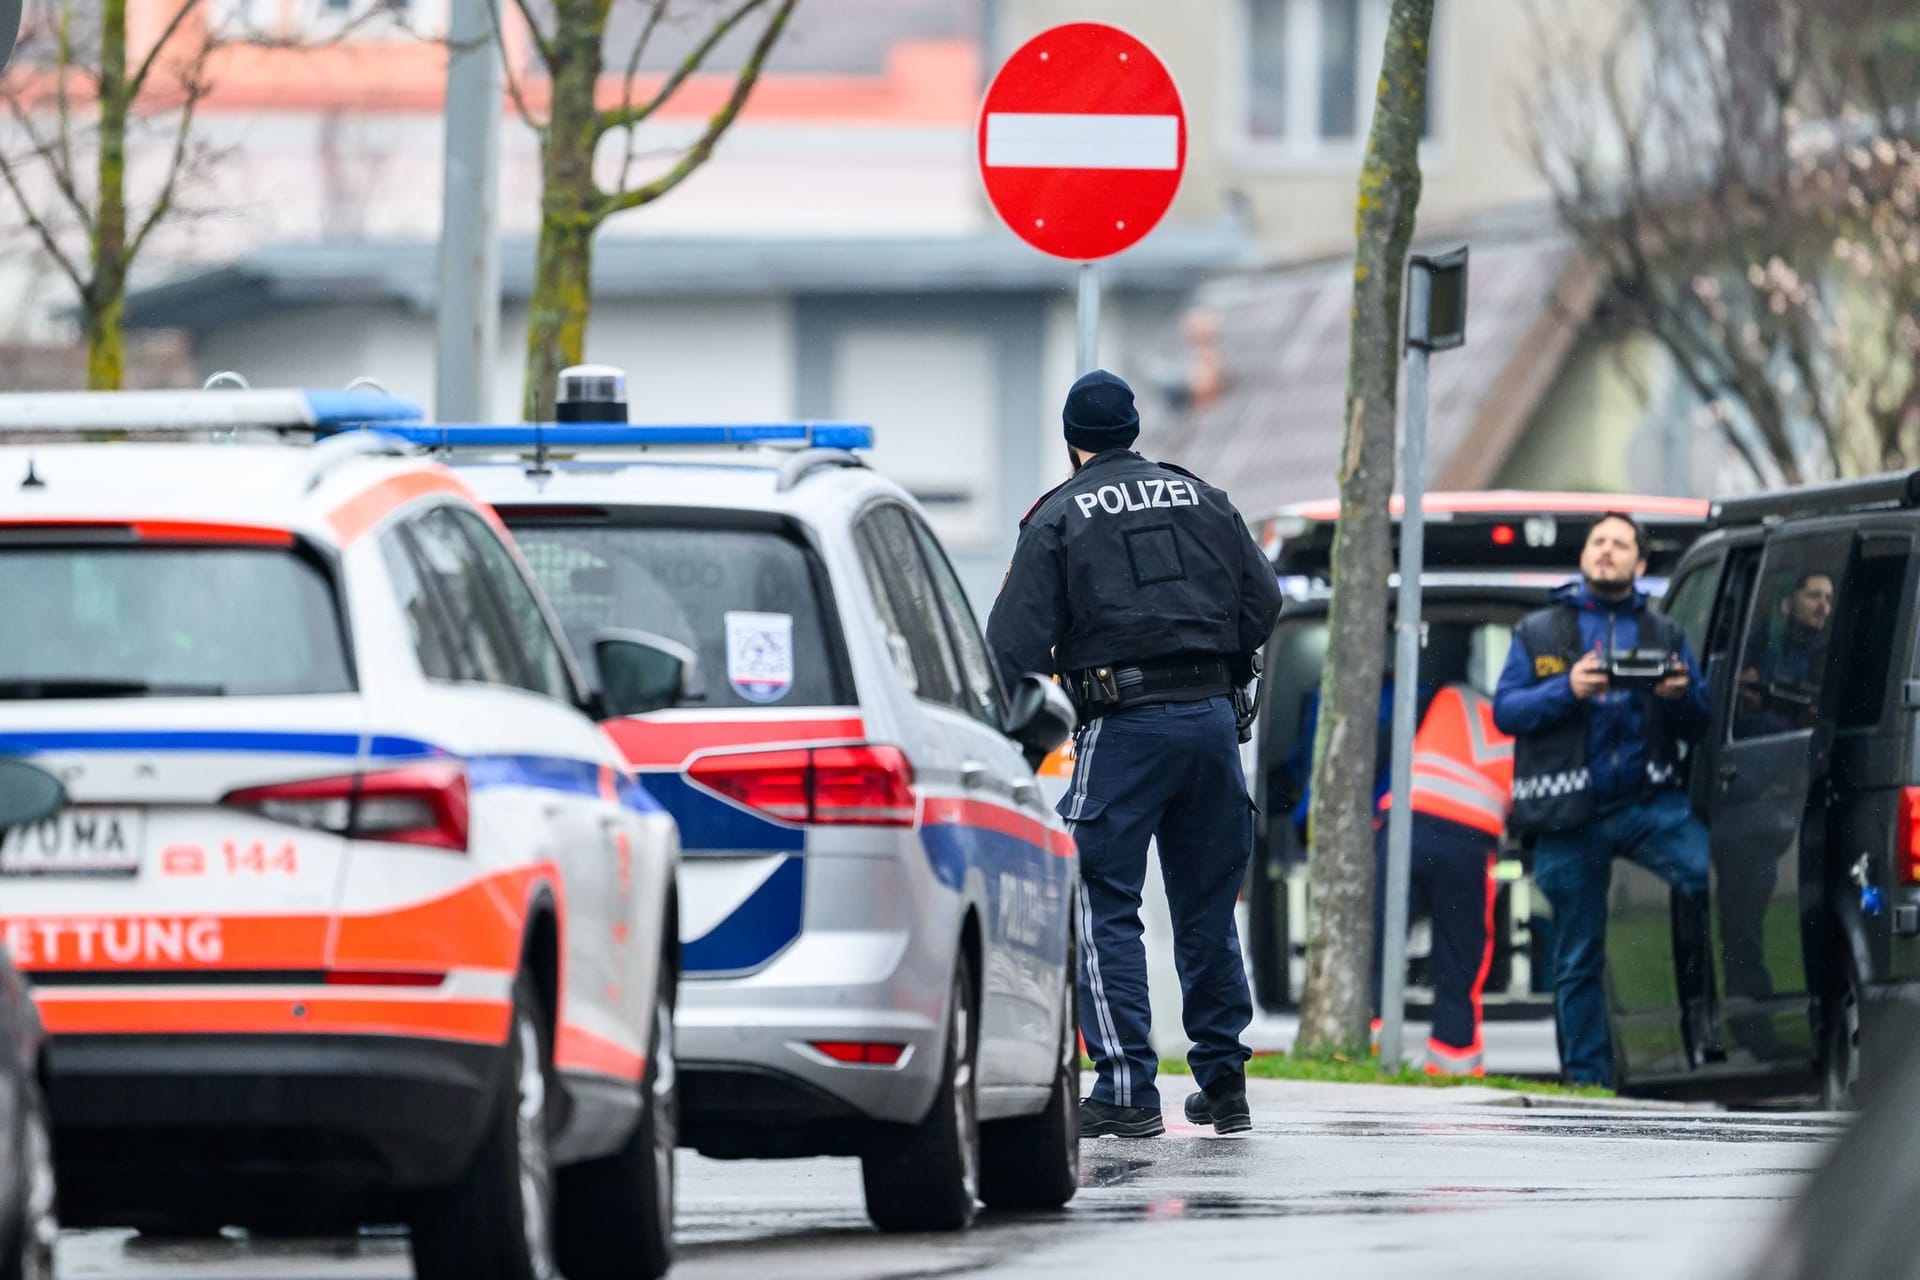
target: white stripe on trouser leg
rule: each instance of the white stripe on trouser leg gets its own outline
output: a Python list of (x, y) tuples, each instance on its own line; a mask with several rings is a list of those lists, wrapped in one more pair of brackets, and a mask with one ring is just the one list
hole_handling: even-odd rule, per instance
[(1076, 822), (1082, 819), (1087, 783), (1091, 776), (1094, 754), (1103, 720), (1096, 718), (1089, 727), (1080, 750), (1077, 754), (1071, 808), (1066, 816), (1068, 822)]
[(1105, 1042), (1104, 1049), (1109, 1061), (1117, 1061), (1119, 1065), (1116, 1082), (1116, 1104), (1123, 1106), (1131, 1105), (1131, 1083), (1129, 1066), (1120, 1045), (1115, 1024), (1105, 995), (1094, 936), (1094, 921), (1089, 896), (1082, 894), (1082, 940), (1088, 972), (1088, 991), (1101, 1037)]

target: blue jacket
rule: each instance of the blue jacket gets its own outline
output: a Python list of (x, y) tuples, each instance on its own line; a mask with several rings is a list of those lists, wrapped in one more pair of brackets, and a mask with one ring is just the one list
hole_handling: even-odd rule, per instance
[[(1640, 796), (1647, 773), (1647, 714), (1663, 715), (1673, 740), (1695, 742), (1708, 728), (1709, 706), (1701, 672), (1683, 635), (1678, 637), (1678, 652), (1691, 674), (1691, 683), (1685, 696), (1674, 701), (1626, 691), (1609, 691), (1582, 702), (1574, 696), (1567, 672), (1537, 677), (1534, 658), (1516, 635), (1493, 698), (1495, 722), (1501, 730), (1517, 737), (1549, 729), (1581, 714), (1586, 716), (1586, 767), (1591, 771), (1594, 799), (1601, 809)], [(1617, 602), (1596, 598), (1580, 580), (1554, 591), (1553, 601), (1576, 607), (1583, 650), (1605, 652), (1611, 620), (1613, 648), (1630, 649), (1638, 644), (1640, 614), (1650, 602), (1640, 590)]]
[[(1304, 841), (1310, 813), (1312, 761), (1320, 703), (1320, 691), (1317, 684), (1304, 699), (1296, 744), (1283, 762), (1283, 767), (1296, 785), (1299, 799), (1291, 814), (1294, 827)], [(1395, 681), (1390, 673), (1384, 679), (1377, 712), (1376, 765), (1372, 800), (1375, 810), (1391, 788), (1391, 736)], [(1424, 719), (1425, 710), (1439, 691), (1439, 686), (1431, 684), (1417, 685), (1416, 723)]]

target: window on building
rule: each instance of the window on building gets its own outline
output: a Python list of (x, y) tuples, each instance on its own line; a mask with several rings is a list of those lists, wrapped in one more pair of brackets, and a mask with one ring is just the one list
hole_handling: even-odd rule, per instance
[[(1391, 0), (1241, 0), (1244, 12), (1244, 128), (1254, 142), (1305, 152), (1358, 143), (1368, 130)], [(1432, 138), (1434, 118), (1431, 75), (1423, 137)]]

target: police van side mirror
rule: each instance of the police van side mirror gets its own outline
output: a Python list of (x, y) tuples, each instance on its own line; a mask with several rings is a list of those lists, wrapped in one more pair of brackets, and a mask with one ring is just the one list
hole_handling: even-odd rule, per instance
[(1077, 716), (1070, 700), (1062, 689), (1050, 678), (1031, 672), (1021, 678), (1011, 691), (1004, 733), (1020, 746), (1029, 765), (1035, 767), (1071, 736), (1077, 724)]
[(652, 633), (622, 629), (610, 629), (595, 632), (592, 643), (599, 679), (596, 713), (600, 719), (637, 715), (676, 706), (687, 697), (696, 677), (697, 654), (686, 646)]
[(66, 804), (65, 788), (53, 775), (30, 763), (19, 760), (0, 760), (0, 836), (12, 828), (42, 822), (56, 815)]

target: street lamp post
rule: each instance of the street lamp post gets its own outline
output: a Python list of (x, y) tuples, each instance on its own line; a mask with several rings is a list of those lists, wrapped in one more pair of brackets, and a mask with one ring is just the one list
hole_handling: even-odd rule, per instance
[(499, 271), (497, 204), (499, 137), (502, 109), (502, 59), (490, 0), (451, 0), (445, 116), (442, 234), (439, 248), (436, 329), (435, 416), (441, 421), (483, 421), (490, 418), (492, 369), (498, 357)]
[(1412, 748), (1416, 727), (1421, 616), (1421, 571), (1424, 553), (1423, 507), (1429, 355), (1464, 344), (1468, 249), (1464, 246), (1441, 255), (1410, 257), (1405, 342), (1407, 361), (1402, 474), (1403, 513), (1401, 522), (1392, 733), (1392, 802), (1389, 814), (1382, 950), (1381, 1065), (1396, 1072), (1401, 1067), (1412, 818), (1410, 807)]

